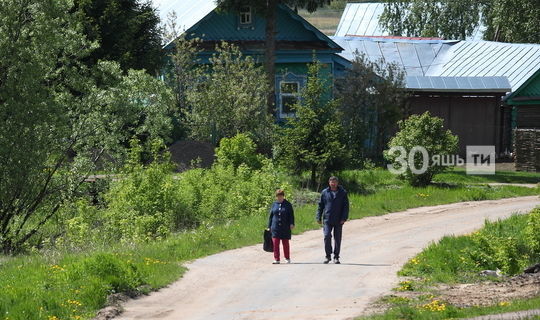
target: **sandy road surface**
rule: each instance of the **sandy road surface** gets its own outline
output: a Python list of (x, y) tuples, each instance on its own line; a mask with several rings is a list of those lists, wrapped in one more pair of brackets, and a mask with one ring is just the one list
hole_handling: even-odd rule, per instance
[(462, 203), (413, 209), (378, 217), (372, 217), (347, 222), (344, 228), (341, 259), (342, 265), (322, 264), (324, 254), (321, 230), (310, 231), (298, 236), (293, 236), (291, 251), (292, 264), (271, 265), (272, 254), (263, 252), (261, 244), (224, 252), (194, 261), (188, 265), (189, 270), (182, 279), (159, 291), (125, 304), (125, 313), (118, 319), (250, 319), (310, 319), (349, 319), (364, 312), (369, 302), (390, 291), (399, 282), (396, 273), (405, 262), (427, 245), (445, 235), (469, 233), (481, 226), (486, 218), (492, 220), (508, 216), (516, 212), (525, 213), (540, 204), (540, 198), (536, 196), (509, 199)]

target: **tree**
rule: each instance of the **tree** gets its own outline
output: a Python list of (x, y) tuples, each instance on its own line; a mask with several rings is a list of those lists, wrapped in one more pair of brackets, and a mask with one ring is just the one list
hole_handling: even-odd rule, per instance
[(299, 101), (294, 107), (297, 116), (291, 119), (285, 126), (279, 129), (277, 133), (276, 158), (286, 167), (298, 173), (308, 169), (310, 173), (310, 186), (314, 186), (317, 181), (320, 185), (323, 174), (338, 168), (344, 163), (348, 156), (343, 143), (343, 131), (339, 119), (336, 101), (329, 99), (328, 85), (321, 78), (320, 72), (321, 64), (317, 62), (310, 65), (308, 69), (308, 81)]
[[(129, 138), (133, 135), (145, 137), (166, 137), (170, 124), (164, 114), (172, 105), (171, 94), (160, 81), (140, 71), (131, 71), (125, 76), (116, 63), (100, 62), (91, 70), (81, 63), (93, 46), (85, 40), (76, 15), (70, 13), (70, 0), (15, 0), (0, 2), (0, 113), (3, 128), (0, 132), (0, 250), (4, 252), (15, 252), (22, 249), (33, 239), (36, 245), (40, 229), (57, 213), (61, 205), (75, 196), (86, 178), (97, 168), (106, 169), (117, 161), (121, 162)], [(104, 153), (114, 161), (102, 161)]]
[(195, 138), (208, 141), (217, 144), (222, 137), (232, 137), (238, 133), (250, 133), (258, 144), (268, 143), (272, 124), (272, 117), (265, 110), (265, 101), (268, 88), (267, 80), (261, 67), (257, 67), (253, 58), (243, 56), (238, 47), (223, 42), (216, 48), (216, 52), (210, 60), (210, 64), (202, 67), (204, 71), (204, 78), (194, 87), (188, 89), (187, 100), (191, 109), (187, 116), (190, 126), (191, 135)]
[[(458, 137), (449, 130), (444, 129), (443, 123), (443, 119), (436, 117), (432, 117), (428, 111), (421, 115), (412, 115), (407, 119), (399, 122), (399, 131), (391, 140), (388, 145), (390, 149), (385, 151), (385, 157), (390, 163), (394, 169), (401, 170), (400, 177), (406, 180), (413, 186), (424, 186), (430, 183), (435, 174), (442, 172), (447, 168), (443, 162), (450, 163), (448, 157), (454, 155), (458, 149)], [(418, 147), (425, 149), (426, 153), (422, 154), (422, 149), (418, 149)], [(437, 163), (436, 158), (442, 160)]]
[(537, 22), (540, 18), (540, 7), (537, 0), (487, 0), (477, 1), (455, 0), (424, 0), (402, 1), (389, 0), (385, 5), (385, 10), (381, 17), (381, 25), (394, 35), (407, 36), (440, 37), (448, 39), (464, 39), (472, 34), (481, 20), (487, 29), (484, 34), (484, 39), (494, 41), (540, 43), (540, 26)]
[(352, 154), (353, 165), (357, 166), (362, 164), (365, 158), (374, 158), (381, 160), (382, 152), (388, 141), (391, 132), (402, 115), (406, 97), (404, 78), (404, 72), (397, 64), (387, 64), (381, 60), (373, 62), (368, 60), (366, 56), (356, 54), (351, 66), (344, 79), (336, 82), (337, 91), (341, 102), (339, 108), (341, 112), (346, 142)]
[(201, 39), (186, 39), (185, 35), (180, 33), (176, 24), (177, 19), (175, 13), (172, 13), (168, 20), (166, 38), (173, 42), (167, 54), (167, 64), (165, 68), (164, 78), (166, 83), (173, 91), (176, 103), (176, 108), (178, 111), (178, 117), (173, 117), (173, 122), (174, 126), (173, 133), (173, 138), (175, 141), (184, 138), (187, 134), (186, 118), (190, 109), (187, 98), (187, 93), (195, 88), (202, 77), (201, 70), (198, 66), (197, 54), (202, 50), (197, 46), (201, 43)]
[(540, 14), (540, 3), (536, 0), (495, 0), (487, 2), (485, 8), (483, 17), (487, 29), (484, 35), (484, 39), (496, 41), (522, 43), (540, 43)]
[(161, 36), (159, 17), (149, 1), (137, 0), (75, 0), (75, 8), (83, 18), (84, 33), (89, 40), (98, 42), (99, 46), (85, 59), (88, 65), (94, 65), (99, 60), (117, 61), (125, 73), (130, 69), (144, 69), (153, 76), (160, 70), (163, 60)]
[(275, 94), (276, 90), (275, 85), (275, 68), (277, 21), (277, 15), (278, 5), (282, 4), (297, 8), (305, 8), (310, 12), (314, 12), (320, 7), (330, 3), (332, 0), (268, 0), (264, 1), (256, 0), (215, 0), (217, 4), (229, 9), (238, 9), (242, 6), (248, 5), (253, 7), (258, 13), (265, 17), (266, 21), (265, 31), (266, 35), (265, 42), (265, 69), (267, 73), (268, 81), (270, 88), (267, 95), (267, 109), (270, 114), (275, 114)]

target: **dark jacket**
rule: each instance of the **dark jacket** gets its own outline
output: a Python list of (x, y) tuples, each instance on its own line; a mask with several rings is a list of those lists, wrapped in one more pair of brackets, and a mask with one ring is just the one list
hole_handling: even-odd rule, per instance
[(276, 201), (272, 205), (270, 211), (268, 224), (268, 228), (271, 228), (272, 237), (283, 239), (291, 239), (291, 232), (290, 225), (294, 225), (294, 213), (293, 208), (291, 203), (286, 200), (284, 200), (281, 204)]
[(333, 225), (338, 225), (341, 221), (345, 221), (348, 219), (349, 209), (349, 202), (346, 190), (342, 187), (338, 186), (337, 194), (336, 194), (335, 198), (329, 187), (328, 187), (321, 192), (321, 195), (316, 216), (317, 221), (321, 221), (323, 218), (325, 223)]

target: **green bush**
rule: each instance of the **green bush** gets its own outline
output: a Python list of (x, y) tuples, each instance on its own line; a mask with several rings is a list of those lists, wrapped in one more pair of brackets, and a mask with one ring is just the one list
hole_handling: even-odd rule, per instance
[(225, 166), (232, 166), (237, 169), (242, 164), (244, 164), (251, 168), (260, 169), (262, 164), (262, 156), (256, 153), (256, 143), (246, 134), (240, 133), (231, 138), (225, 138), (221, 139), (219, 146), (216, 150), (217, 162)]
[(540, 259), (540, 207), (537, 207), (530, 213), (528, 219), (527, 224), (525, 228), (525, 233), (527, 241), (533, 251), (531, 253), (535, 259)]
[(104, 283), (109, 293), (128, 292), (133, 292), (144, 283), (142, 274), (133, 263), (124, 261), (110, 253), (99, 253), (83, 260), (76, 268), (69, 272), (69, 278), (75, 280), (94, 278), (97, 281)]
[[(63, 223), (63, 231), (56, 243), (72, 249), (85, 247), (94, 243), (106, 243), (110, 241), (119, 241), (123, 243), (144, 242), (156, 239), (164, 239), (174, 232), (191, 229), (204, 225), (210, 225), (231, 222), (245, 216), (266, 215), (276, 188), (284, 188), (288, 194), (292, 194), (292, 188), (286, 183), (282, 183), (271, 161), (255, 154), (253, 149), (248, 152), (226, 152), (222, 149), (224, 158), (209, 169), (193, 169), (175, 176), (167, 154), (160, 154), (161, 147), (160, 143), (155, 144), (153, 154), (154, 161), (147, 165), (141, 165), (140, 160), (141, 148), (134, 141), (129, 163), (123, 176), (111, 182), (110, 189), (105, 195), (105, 209), (90, 206), (87, 200), (82, 200), (63, 210), (71, 211)], [(234, 162), (245, 156), (260, 161), (258, 170), (242, 162)], [(237, 147), (252, 141), (245, 136), (241, 136), (237, 139), (233, 138), (225, 143), (242, 141)], [(239, 163), (237, 168), (234, 163)]]
[[(443, 119), (436, 117), (432, 117), (428, 111), (421, 115), (412, 115), (407, 119), (398, 122), (399, 130), (389, 143), (390, 149), (384, 152), (385, 158), (392, 164), (395, 169), (399, 169), (403, 168), (403, 161), (409, 164), (406, 168), (399, 176), (406, 180), (413, 186), (423, 186), (429, 184), (432, 180), (435, 174), (443, 172), (447, 167), (442, 165), (442, 163), (436, 164), (432, 156), (437, 156), (441, 157), (454, 155), (458, 149), (458, 137), (452, 134), (450, 130), (445, 130), (443, 124)], [(428, 157), (426, 165), (421, 152), (415, 152), (413, 155), (413, 163), (409, 161), (413, 148), (417, 146), (422, 147), (426, 149)], [(416, 169), (421, 169), (424, 165), (427, 169), (422, 173), (414, 173), (410, 166), (414, 163)], [(404, 148), (398, 152), (392, 152), (393, 148)]]

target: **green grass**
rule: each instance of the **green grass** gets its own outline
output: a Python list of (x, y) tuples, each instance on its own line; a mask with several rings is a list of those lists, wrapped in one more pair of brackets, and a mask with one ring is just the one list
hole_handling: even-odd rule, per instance
[(500, 269), (508, 275), (514, 275), (520, 273), (526, 267), (537, 262), (540, 257), (540, 253), (537, 249), (537, 240), (531, 239), (529, 235), (538, 233), (538, 224), (534, 225), (533, 221), (540, 216), (540, 206), (527, 215), (514, 215), (507, 219), (491, 222), (487, 221), (482, 229), (469, 235), (459, 236), (448, 236), (430, 245), (404, 265), (398, 274), (413, 279), (401, 284), (400, 288), (421, 293), (420, 298), (386, 297), (383, 301), (390, 305), (390, 309), (383, 314), (358, 319), (440, 319), (476, 316), (537, 308), (540, 303), (540, 297), (530, 299), (511, 301), (504, 305), (495, 305), (487, 307), (459, 308), (447, 304), (443, 301), (437, 300), (439, 308), (427, 309), (435, 298), (436, 292), (433, 288), (438, 284), (472, 283), (486, 280), (478, 274), (482, 270), (491, 270)]
[(395, 299), (394, 307), (389, 311), (383, 314), (356, 318), (358, 319), (381, 320), (399, 319), (424, 320), (453, 319), (473, 317), (485, 315), (504, 313), (509, 312), (536, 309), (540, 304), (540, 297), (529, 299), (515, 300), (506, 305), (497, 305), (485, 307), (459, 308), (453, 307), (440, 302), (439, 305), (444, 304), (444, 309), (440, 311), (435, 311), (427, 310), (429, 303), (434, 299), (419, 299), (411, 300)]
[(462, 183), (464, 184), (469, 183), (513, 183), (536, 184), (540, 183), (540, 173), (532, 172), (504, 171), (499, 171), (494, 175), (467, 175), (465, 169), (461, 168), (453, 168), (447, 172), (437, 175), (434, 180), (435, 182), (448, 183), (455, 183), (453, 184)]
[[(196, 230), (174, 235), (165, 240), (130, 246), (115, 245), (89, 252), (72, 253), (60, 252), (42, 252), (38, 254), (8, 258), (4, 257), (0, 262), (0, 319), (64, 319), (91, 318), (98, 309), (104, 306), (108, 294), (120, 291), (132, 292), (153, 290), (164, 286), (181, 277), (185, 269), (181, 266), (183, 262), (230, 249), (260, 243), (267, 219), (265, 215), (246, 217), (227, 225), (203, 226)], [(503, 187), (491, 188), (482, 186), (465, 188), (457, 187), (442, 188), (434, 186), (419, 188), (384, 183), (386, 173), (361, 173), (356, 177), (377, 185), (364, 195), (351, 194), (351, 218), (379, 215), (414, 207), (470, 200), (481, 200), (538, 194), (540, 190), (516, 187)], [(296, 208), (296, 227), (294, 234), (319, 228), (314, 219), (315, 205), (311, 204)]]

